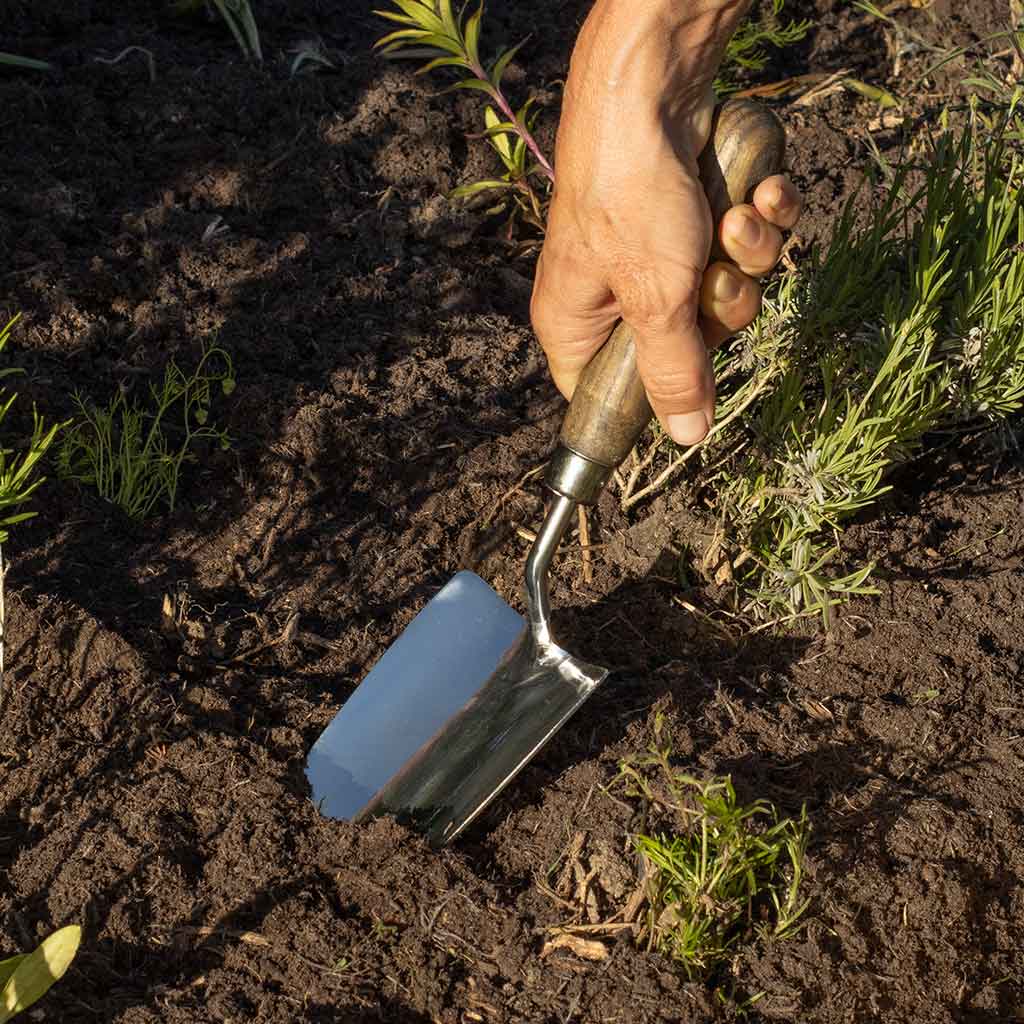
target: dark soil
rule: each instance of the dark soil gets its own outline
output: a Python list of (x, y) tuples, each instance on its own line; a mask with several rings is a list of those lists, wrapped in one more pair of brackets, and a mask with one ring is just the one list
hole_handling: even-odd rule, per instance
[[(384, 649), (454, 571), (471, 566), (516, 606), (526, 544), (515, 531), (536, 529), (544, 500), (535, 479), (516, 485), (549, 454), (563, 410), (529, 327), (530, 262), (509, 262), (497, 221), (446, 203), (445, 190), (490, 168), (486, 152), (464, 138), (480, 116), (474, 96), (451, 97), (367, 52), (381, 28), (368, 3), (256, 4), (268, 64), (249, 68), (218, 20), (165, 18), (162, 5), (2, 0), (3, 49), (51, 59), (52, 75), (0, 72), (2, 313), (24, 313), (6, 355), (26, 370), (14, 416), (70, 416), (76, 387), (101, 400), (123, 387), (141, 394), (171, 356), (187, 366), (212, 339), (232, 352), (239, 388), (212, 411), (235, 441), (188, 470), (175, 512), (136, 526), (76, 486), (50, 481), (36, 496), (39, 517), (15, 528), (8, 544), (6, 672), (0, 745), (0, 953), (26, 949), (58, 925), (82, 922), (85, 941), (68, 975), (33, 1013), (33, 1020), (122, 1024), (218, 1022), (707, 1021), (732, 1017), (709, 989), (620, 934), (598, 962), (542, 949), (553, 925), (610, 916), (633, 887), (623, 836), (636, 823), (630, 803), (606, 792), (620, 758), (646, 748), (655, 711), (667, 714), (676, 753), (697, 773), (731, 773), (742, 797), (766, 796), (791, 815), (805, 802), (812, 822), (806, 927), (794, 941), (742, 944), (730, 975), (739, 994), (764, 993), (748, 1020), (1002, 1023), (1023, 1017), (1024, 635), (1020, 458), (977, 441), (906, 469), (890, 501), (850, 530), (850, 551), (878, 559), (881, 595), (854, 603), (832, 636), (762, 632), (728, 640), (678, 606), (663, 556), (676, 538), (669, 508), (657, 501), (627, 519), (609, 499), (594, 517), (594, 579), (585, 583), (578, 548), (560, 557), (553, 587), (564, 645), (614, 667), (608, 681), (460, 842), (438, 855), (388, 819), (360, 828), (319, 817), (302, 771), (308, 749)], [(920, 44), (974, 43), (1004, 25), (994, 0), (896, 11), (919, 36), (896, 41), (880, 22), (837, 0), (791, 4), (815, 23), (811, 35), (752, 82), (842, 70), (899, 92), (936, 57)], [(867, 137), (892, 156), (926, 126), (871, 125), (878, 108), (846, 91), (812, 104), (777, 103), (791, 133), (791, 167), (809, 202), (791, 257), (820, 242), (869, 161)], [(551, 145), (561, 76), (586, 2), (492, 4), (490, 40), (534, 33), (509, 81), (545, 84), (541, 138)], [(338, 68), (290, 79), (287, 49), (315, 34)], [(923, 105), (947, 100), (961, 62), (935, 76)], [(893, 45), (909, 46), (894, 77)]]

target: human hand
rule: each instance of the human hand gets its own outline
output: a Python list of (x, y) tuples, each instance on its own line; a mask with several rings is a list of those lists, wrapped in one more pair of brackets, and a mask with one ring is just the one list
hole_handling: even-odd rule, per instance
[(754, 190), (751, 203), (731, 208), (717, 227), (721, 249), (731, 262), (708, 263), (714, 227), (696, 163), (709, 138), (714, 104), (711, 86), (727, 42), (747, 5), (746, 0), (704, 0), (704, 6), (670, 0), (598, 0), (581, 32), (572, 59), (556, 149), (556, 187), (535, 280), (531, 316), (556, 384), (570, 398), (580, 375), (621, 317), (634, 329), (638, 370), (656, 416), (678, 444), (695, 444), (706, 435), (714, 417), (714, 382), (708, 352), (756, 318), (762, 296), (756, 278), (768, 272), (780, 258), (783, 230), (796, 224), (802, 205), (797, 189), (782, 175), (769, 177)]

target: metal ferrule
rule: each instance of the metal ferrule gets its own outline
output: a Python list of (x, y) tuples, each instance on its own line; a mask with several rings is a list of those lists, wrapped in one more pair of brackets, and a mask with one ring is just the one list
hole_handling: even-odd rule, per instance
[(546, 477), (546, 484), (555, 492), (576, 502), (587, 505), (594, 504), (600, 495), (611, 474), (612, 470), (577, 453), (563, 444), (559, 444), (549, 462)]

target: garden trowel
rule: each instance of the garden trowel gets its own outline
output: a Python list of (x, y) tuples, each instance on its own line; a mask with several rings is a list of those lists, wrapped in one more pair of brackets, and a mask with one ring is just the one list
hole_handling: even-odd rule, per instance
[[(608, 671), (569, 654), (552, 639), (547, 578), (552, 558), (579, 504), (592, 504), (653, 417), (638, 374), (632, 331), (621, 322), (584, 372), (572, 398), (546, 478), (552, 500), (525, 567), (525, 620), (473, 572), (459, 572), (430, 600), (375, 665), (312, 747), (306, 770), (317, 806), (328, 817), (358, 820), (389, 813), (423, 832), (434, 847), (443, 846), (459, 834), (503, 789), (606, 678)], [(747, 201), (757, 183), (781, 169), (786, 134), (774, 114), (754, 103), (729, 100), (717, 108), (711, 141), (700, 159), (701, 176), (716, 223), (731, 205)]]

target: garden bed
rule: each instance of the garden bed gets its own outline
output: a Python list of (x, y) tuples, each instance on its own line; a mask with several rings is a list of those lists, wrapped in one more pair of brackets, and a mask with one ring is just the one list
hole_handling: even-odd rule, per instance
[[(233, 447), (208, 453), (186, 476), (175, 513), (134, 525), (87, 491), (50, 479), (33, 499), (40, 515), (12, 532), (8, 555), (6, 679), (0, 730), (0, 955), (28, 948), (60, 924), (83, 924), (81, 952), (34, 1019), (77, 1022), (713, 1021), (733, 1013), (660, 956), (605, 936), (602, 960), (542, 949), (558, 924), (607, 914), (620, 896), (630, 805), (606, 792), (621, 758), (648, 746), (655, 712), (666, 712), (675, 749), (696, 772), (731, 775), (743, 798), (764, 797), (812, 822), (805, 928), (787, 943), (740, 945), (733, 972), (756, 1020), (994, 1022), (1023, 1019), (1024, 634), (1020, 451), (976, 434), (902, 468), (889, 499), (848, 530), (847, 551), (877, 560), (880, 595), (849, 604), (833, 633), (719, 630), (682, 605), (671, 550), (680, 543), (671, 495), (623, 513), (609, 496), (592, 519), (593, 566), (572, 547), (559, 559), (552, 587), (563, 645), (613, 667), (614, 675), (455, 847), (437, 855), (389, 820), (358, 828), (318, 817), (302, 770), (306, 752), (359, 680), (425, 601), (460, 567), (474, 568), (513, 604), (543, 497), (533, 471), (550, 451), (563, 410), (528, 324), (531, 263), (509, 261), (493, 223), (442, 198), (451, 187), (492, 170), (486, 150), (464, 139), (479, 123), (474, 96), (450, 97), (368, 52), (383, 27), (367, 2), (256, 5), (267, 64), (249, 68), (222, 24), (153, 15), (154, 4), (1, 2), (5, 49), (55, 62), (56, 73), (0, 72), (0, 116), (6, 141), (0, 191), (0, 315), (23, 312), (5, 355), (27, 371), (16, 390), (52, 419), (73, 415), (76, 388), (105, 401), (120, 387), (142, 394), (170, 356), (188, 365), (214, 337), (234, 358), (237, 389), (216, 407)], [(902, 130), (866, 98), (840, 90), (811, 103), (776, 102), (790, 133), (790, 168), (809, 201), (789, 257), (798, 262), (829, 228), (869, 162), (868, 137), (891, 159), (923, 128), (914, 115), (953, 98), (963, 66), (952, 63), (921, 87)], [(815, 22), (807, 40), (779, 55), (754, 82), (836, 70), (902, 92), (934, 55), (910, 50), (894, 80), (879, 20), (831, 0), (786, 8)], [(534, 32), (508, 79), (514, 90), (536, 82), (552, 110), (585, 0), (493, 2), (487, 31), (510, 42)], [(893, 14), (935, 45), (970, 44), (1006, 26), (1002, 5), (937, 3)], [(286, 50), (317, 34), (338, 67), (290, 79)], [(572, 864), (593, 881), (578, 901)], [(555, 117), (547, 113), (539, 132), (549, 146)]]

